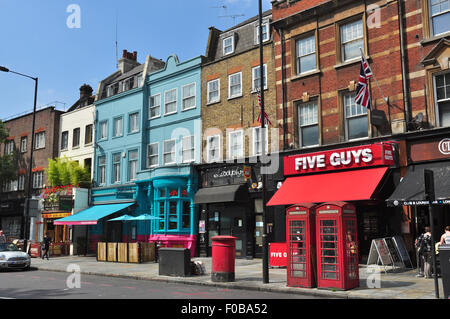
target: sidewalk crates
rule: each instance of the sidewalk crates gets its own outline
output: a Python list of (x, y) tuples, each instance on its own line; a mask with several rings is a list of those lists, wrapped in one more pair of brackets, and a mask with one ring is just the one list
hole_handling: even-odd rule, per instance
[(331, 202), (322, 204), (316, 207), (316, 225), (317, 261), (318, 279), (317, 283), (319, 288), (335, 288), (345, 290), (359, 287), (358, 249), (357, 240), (357, 231), (356, 210), (354, 205), (343, 202)]
[(288, 253), (287, 270), (287, 286), (292, 287), (301, 287), (312, 288), (316, 286), (316, 273), (315, 232), (315, 213), (313, 204), (299, 204), (291, 206), (287, 209), (286, 220), (287, 249)]

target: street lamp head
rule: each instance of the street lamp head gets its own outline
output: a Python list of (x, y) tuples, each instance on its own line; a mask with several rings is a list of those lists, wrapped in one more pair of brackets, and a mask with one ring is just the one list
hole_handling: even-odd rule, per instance
[(5, 72), (9, 72), (9, 69), (5, 67), (1, 66), (0, 67), (0, 71)]

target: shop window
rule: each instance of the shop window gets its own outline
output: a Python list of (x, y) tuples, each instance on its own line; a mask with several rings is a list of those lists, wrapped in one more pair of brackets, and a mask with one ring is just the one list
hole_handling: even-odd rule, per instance
[(318, 113), (318, 106), (317, 101), (311, 101), (306, 103), (302, 103), (298, 106), (299, 126), (299, 142), (301, 147), (307, 147), (319, 145), (319, 136)]
[(350, 140), (368, 137), (368, 123), (367, 108), (356, 104), (355, 99), (356, 93), (343, 94), (343, 102), (345, 118), (345, 123), (346, 139)]
[(315, 35), (313, 35), (308, 37), (300, 39), (296, 41), (296, 60), (297, 74), (300, 75), (312, 71), (316, 70), (317, 66), (316, 57), (316, 52)]
[(155, 206), (160, 218), (158, 229), (158, 231), (188, 231), (191, 225), (190, 220), (190, 212), (191, 200), (187, 198), (187, 190), (184, 188), (160, 188), (155, 190)]
[(433, 36), (439, 35), (450, 31), (450, 0), (429, 0), (429, 10), (430, 16), (431, 32)]
[(436, 100), (436, 115), (437, 125), (442, 127), (446, 126), (450, 126), (450, 73), (445, 73), (447, 74), (442, 74), (435, 76)]

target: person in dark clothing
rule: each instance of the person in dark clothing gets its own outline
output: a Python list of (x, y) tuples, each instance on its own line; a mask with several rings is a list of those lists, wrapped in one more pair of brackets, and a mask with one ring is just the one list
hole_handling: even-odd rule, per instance
[(42, 259), (47, 258), (48, 261), (49, 259), (49, 250), (51, 239), (48, 235), (48, 234), (49, 233), (45, 234), (43, 241), (43, 250)]

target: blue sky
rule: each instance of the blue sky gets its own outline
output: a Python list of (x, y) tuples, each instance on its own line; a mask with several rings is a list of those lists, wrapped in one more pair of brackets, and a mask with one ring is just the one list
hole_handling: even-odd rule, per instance
[[(15, 71), (39, 77), (38, 106), (55, 105), (60, 109), (68, 108), (79, 98), (79, 87), (84, 83), (91, 85), (95, 93), (99, 81), (116, 71), (116, 51), (115, 47), (116, 27), (116, 15), (118, 22), (118, 49), (120, 58), (123, 49), (138, 52), (138, 59), (142, 64), (148, 54), (164, 60), (171, 54), (176, 53), (181, 61), (205, 54), (209, 27), (214, 26), (219, 29), (223, 30), (258, 14), (258, 0), (126, 0), (0, 0), (0, 65)], [(33, 109), (34, 81), (9, 73), (0, 72), (0, 120)], [(66, 23), (72, 12), (66, 10), (72, 4), (77, 4), (81, 10), (81, 28), (69, 28)], [(270, 0), (263, 0), (263, 11), (271, 9)], [(224, 18), (219, 16), (244, 14), (235, 18)]]

